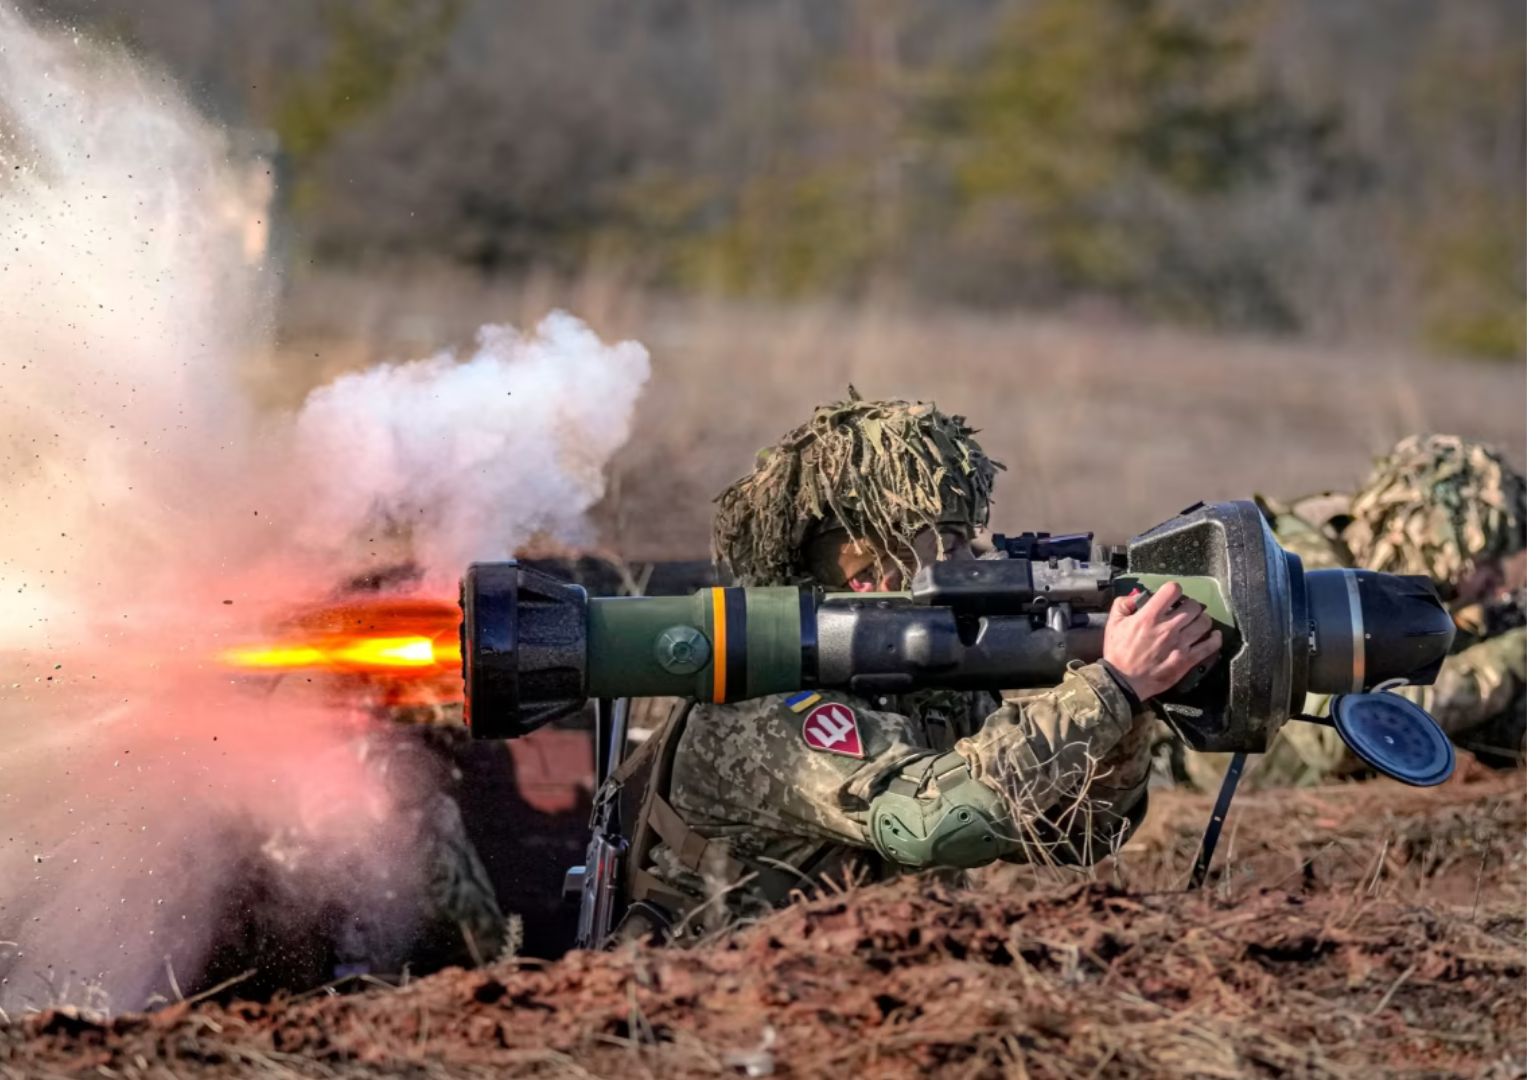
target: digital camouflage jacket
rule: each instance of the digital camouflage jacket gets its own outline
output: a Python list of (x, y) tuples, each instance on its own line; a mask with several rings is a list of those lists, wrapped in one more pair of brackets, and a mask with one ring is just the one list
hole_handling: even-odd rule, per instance
[(654, 922), (697, 932), (776, 906), (792, 892), (889, 875), (903, 868), (978, 866), (999, 859), (1088, 864), (1104, 856), (1139, 824), (1144, 812), (1154, 717), (1147, 709), (1134, 713), (1124, 693), (1099, 663), (1072, 669), (1059, 686), (1009, 695), (1002, 704), (989, 695), (933, 692), (870, 700), (837, 693), (805, 693), (728, 705), (683, 703), (638, 756), (650, 762), (649, 784), (638, 808), (627, 900), (647, 904), (661, 916)]

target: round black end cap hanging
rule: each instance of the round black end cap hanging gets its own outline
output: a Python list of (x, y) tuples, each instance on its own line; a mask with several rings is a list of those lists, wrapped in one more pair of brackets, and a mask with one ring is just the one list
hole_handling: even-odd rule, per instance
[(1348, 747), (1373, 769), (1401, 782), (1416, 786), (1432, 786), (1444, 782), (1452, 775), (1455, 757), (1453, 746), (1448, 737), (1428, 713), (1409, 700), (1388, 692), (1339, 695), (1333, 699), (1330, 709), (1331, 721)]

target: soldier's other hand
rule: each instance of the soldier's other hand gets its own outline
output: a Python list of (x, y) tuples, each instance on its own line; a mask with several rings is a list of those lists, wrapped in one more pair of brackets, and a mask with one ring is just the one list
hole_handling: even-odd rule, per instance
[(1142, 607), (1138, 606), (1139, 595), (1118, 597), (1111, 606), (1105, 630), (1102, 660), (1120, 674), (1141, 701), (1146, 701), (1176, 685), (1196, 666), (1218, 653), (1221, 643), (1220, 634), (1200, 603), (1182, 595), (1181, 587), (1173, 581), (1162, 584)]

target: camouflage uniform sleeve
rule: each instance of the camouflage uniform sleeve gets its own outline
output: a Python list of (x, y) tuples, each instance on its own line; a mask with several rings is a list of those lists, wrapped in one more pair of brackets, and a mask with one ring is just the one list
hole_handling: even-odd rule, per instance
[(1476, 643), (1447, 658), (1435, 682), (1430, 686), (1401, 688), (1398, 692), (1422, 706), (1457, 743), (1476, 729), (1506, 714), (1520, 703), (1525, 693), (1527, 649), (1527, 627), (1518, 627)]
[(1008, 806), (1015, 834), (1021, 838), (1022, 858), (1089, 864), (1105, 856), (1140, 823), (1146, 807), (1152, 745), (1160, 725), (1154, 713), (1145, 707), (1136, 712), (1101, 663), (1072, 667), (1059, 687), (1008, 694), (1006, 705), (991, 716), (977, 735), (959, 741), (955, 750), (967, 760), (970, 772)]
[[(1080, 862), (1098, 859), (1142, 812), (1148, 761), (1148, 713), (1137, 722), (1120, 690), (1099, 663), (1072, 670), (1061, 684), (1006, 703), (986, 720), (980, 731), (949, 750), (929, 747), (918, 722), (900, 714), (880, 711), (841, 695), (825, 694), (817, 708), (799, 714), (786, 699), (767, 698), (731, 706), (700, 705), (692, 713), (676, 754), (669, 802), (704, 836), (728, 838), (740, 854), (774, 846), (755, 834), (836, 842), (873, 849), (889, 861), (910, 866), (978, 866), (1002, 857)], [(853, 721), (853, 734), (830, 746), (821, 746), (810, 726), (846, 717)]]

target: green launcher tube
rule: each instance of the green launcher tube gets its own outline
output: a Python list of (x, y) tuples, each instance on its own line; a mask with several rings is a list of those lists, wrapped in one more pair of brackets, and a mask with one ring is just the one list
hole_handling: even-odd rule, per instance
[(727, 702), (796, 690), (813, 671), (814, 599), (809, 592), (788, 588), (709, 588), (689, 596), (590, 598), (587, 610), (588, 690), (595, 697), (678, 696), (713, 702)]

